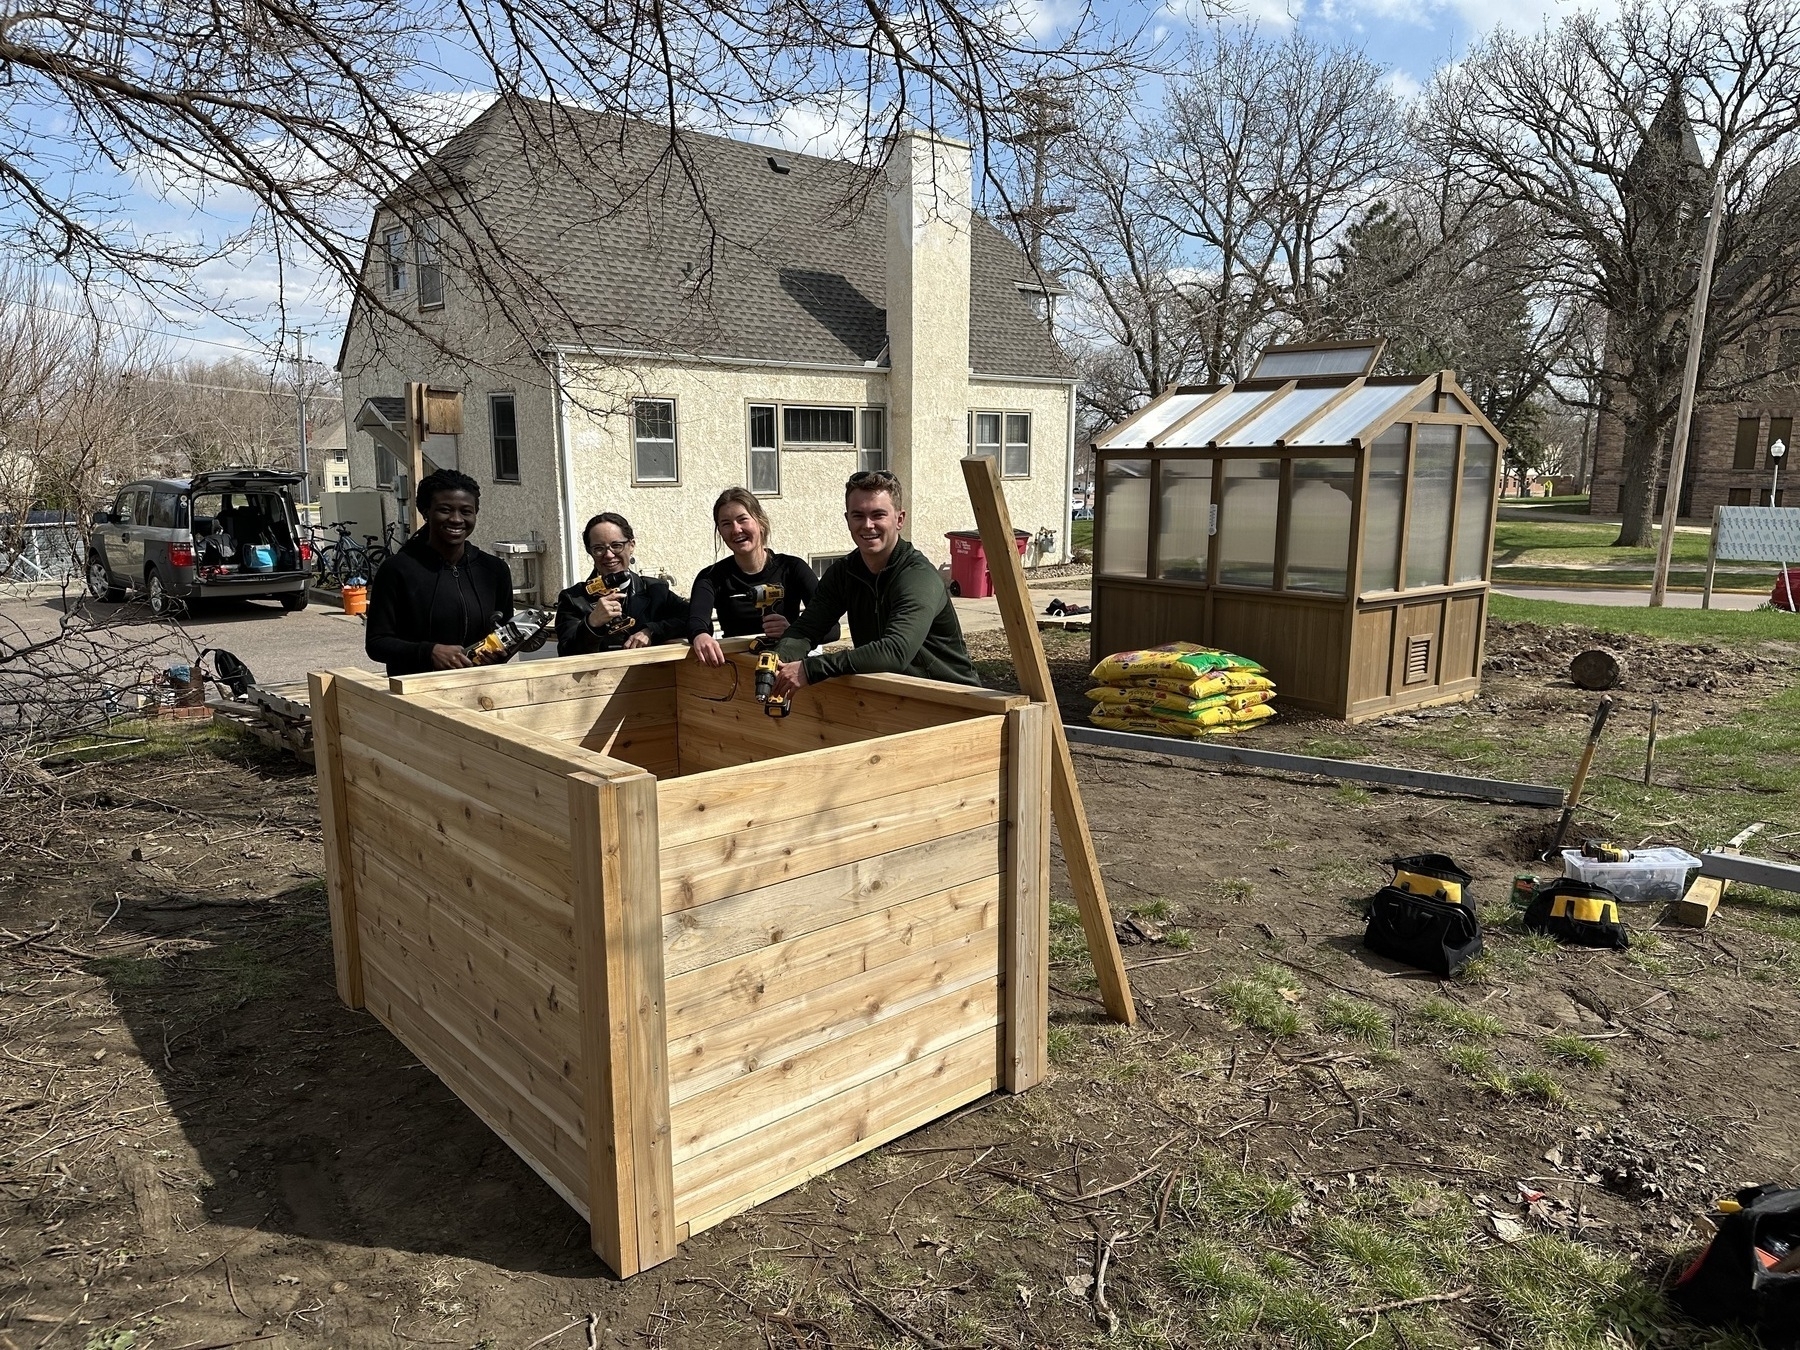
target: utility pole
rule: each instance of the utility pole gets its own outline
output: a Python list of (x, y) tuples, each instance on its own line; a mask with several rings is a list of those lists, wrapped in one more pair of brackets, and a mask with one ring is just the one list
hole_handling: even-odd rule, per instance
[(304, 491), (309, 504), (313, 497), (309, 466), (308, 430), (306, 413), (307, 389), (304, 350), (304, 334), (296, 334), (296, 379), (298, 450), (298, 467), (304, 478)]
[(1725, 178), (1723, 161), (1716, 163), (1714, 188), (1688, 332), (1688, 346), (1673, 446), (1671, 450), (1659, 547), (1649, 606), (1661, 608), (1664, 604), (1697, 387), (1697, 382), (1717, 241), (1724, 208)]

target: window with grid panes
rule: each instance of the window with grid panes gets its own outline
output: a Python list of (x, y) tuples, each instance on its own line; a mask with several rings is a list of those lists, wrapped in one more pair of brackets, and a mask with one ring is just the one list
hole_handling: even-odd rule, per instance
[(886, 408), (872, 407), (861, 410), (862, 439), (859, 452), (858, 469), (866, 472), (885, 471), (888, 467), (888, 459), (886, 439)]
[(633, 476), (636, 483), (672, 483), (678, 480), (678, 464), (675, 431), (675, 406), (672, 400), (645, 399), (634, 403), (634, 443)]
[(1005, 438), (1001, 458), (1001, 473), (1004, 478), (1020, 478), (1029, 477), (1031, 470), (1031, 417), (1029, 413), (1005, 413), (1003, 426)]
[(778, 495), (780, 491), (780, 470), (776, 406), (771, 404), (756, 404), (749, 407), (749, 485), (752, 492), (757, 494)]
[(490, 433), (493, 457), (493, 473), (495, 482), (519, 482), (520, 478), (515, 398), (510, 394), (490, 395)]
[(421, 309), (443, 306), (445, 298), (443, 267), (440, 254), (440, 225), (436, 220), (427, 220), (421, 223), (416, 248), (419, 302)]
[(1002, 414), (991, 412), (975, 412), (970, 414), (970, 442), (971, 452), (974, 456), (997, 459), (1000, 455), (1002, 431)]
[(384, 250), (386, 261), (387, 289), (392, 295), (406, 292), (408, 266), (406, 254), (406, 232), (402, 229), (391, 229), (384, 234)]

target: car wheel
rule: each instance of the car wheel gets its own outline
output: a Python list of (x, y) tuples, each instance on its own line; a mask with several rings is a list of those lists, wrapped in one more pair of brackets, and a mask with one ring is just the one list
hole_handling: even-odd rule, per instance
[(90, 559), (87, 569), (87, 584), (90, 595), (95, 599), (115, 603), (123, 599), (125, 594), (123, 589), (112, 584), (109, 572), (101, 559), (97, 557)]
[(298, 612), (307, 608), (309, 597), (305, 591), (283, 594), (278, 597), (285, 612)]
[(159, 571), (153, 567), (146, 571), (146, 596), (150, 612), (158, 617), (171, 618), (181, 611), (181, 602), (166, 589)]

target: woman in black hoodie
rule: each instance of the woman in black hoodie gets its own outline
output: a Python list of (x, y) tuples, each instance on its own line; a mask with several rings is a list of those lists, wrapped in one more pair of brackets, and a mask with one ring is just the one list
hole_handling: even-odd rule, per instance
[(588, 592), (588, 583), (579, 583), (564, 590), (558, 597), (556, 627), (559, 656), (628, 649), (682, 639), (687, 635), (688, 601), (673, 593), (667, 581), (645, 577), (632, 570), (635, 537), (629, 522), (618, 513), (604, 512), (591, 518), (583, 532), (584, 545), (595, 563), (590, 581), (604, 577), (607, 590), (598, 597)]
[(464, 650), (494, 631), (497, 617), (511, 617), (513, 610), (511, 571), (505, 562), (478, 549), (469, 540), (478, 517), (480, 489), (474, 479), (452, 470), (438, 470), (419, 482), (416, 501), (426, 523), (374, 575), (367, 614), (365, 650), (372, 659), (383, 662), (390, 676), (472, 666)]

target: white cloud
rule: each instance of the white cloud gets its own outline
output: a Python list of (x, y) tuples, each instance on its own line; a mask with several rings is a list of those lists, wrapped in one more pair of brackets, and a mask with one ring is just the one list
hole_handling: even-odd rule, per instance
[(1383, 82), (1389, 93), (1402, 103), (1412, 103), (1422, 91), (1421, 82), (1409, 72), (1399, 69), (1394, 69), (1388, 73)]

